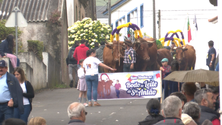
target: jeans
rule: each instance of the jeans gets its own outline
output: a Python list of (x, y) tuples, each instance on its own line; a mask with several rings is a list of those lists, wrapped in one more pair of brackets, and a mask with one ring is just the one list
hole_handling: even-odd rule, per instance
[(12, 118), (13, 118), (13, 108), (12, 107), (8, 107), (8, 103), (0, 105), (0, 125), (2, 125), (2, 122), (7, 119)]
[(214, 65), (213, 63), (211, 67), (209, 67), (209, 70), (214, 71), (215, 71)]
[(120, 90), (116, 89), (116, 94), (117, 98), (119, 98), (120, 92)]
[(77, 76), (78, 65), (76, 64), (68, 64), (69, 78), (71, 82), (73, 79), (73, 75), (72, 72), (74, 68), (75, 76), (75, 86), (77, 86), (78, 82), (78, 74)]
[(92, 92), (92, 88), (93, 90), (93, 97), (94, 101), (97, 101), (97, 95), (98, 81), (98, 74), (97, 74), (93, 76), (89, 75), (86, 75), (85, 77), (87, 85), (87, 95), (89, 103), (91, 100), (92, 94), (91, 96)]
[(14, 108), (14, 110), (13, 117), (16, 118), (20, 119), (26, 122), (27, 123), (28, 122), (28, 118), (31, 111), (31, 107), (30, 104), (28, 105), (24, 105), (24, 112), (25, 113), (21, 114), (18, 108)]
[(124, 62), (123, 67), (123, 72), (132, 72), (133, 70), (134, 69), (130, 69), (130, 65), (132, 64), (125, 64)]

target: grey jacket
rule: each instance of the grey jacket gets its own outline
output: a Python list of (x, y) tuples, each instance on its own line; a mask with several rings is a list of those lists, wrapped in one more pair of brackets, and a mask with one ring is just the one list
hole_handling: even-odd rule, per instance
[(96, 56), (99, 60), (103, 62), (103, 51), (105, 47), (105, 45), (101, 45), (96, 51)]

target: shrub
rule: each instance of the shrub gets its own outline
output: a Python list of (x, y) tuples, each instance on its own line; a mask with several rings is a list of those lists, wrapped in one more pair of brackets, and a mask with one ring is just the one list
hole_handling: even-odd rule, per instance
[(52, 12), (49, 18), (48, 25), (49, 23), (49, 27), (50, 26), (54, 25), (61, 26), (61, 22), (59, 21), (60, 15), (61, 12), (57, 10), (56, 10)]
[(34, 52), (34, 53), (37, 57), (39, 59), (42, 61), (43, 59), (42, 54), (44, 47), (43, 42), (36, 40), (29, 40), (27, 41), (28, 43), (28, 52)]
[(95, 43), (96, 42), (100, 43), (101, 41), (105, 40), (109, 41), (111, 32), (112, 31), (110, 26), (102, 23), (101, 22), (96, 20), (94, 21), (93, 22), (91, 18), (85, 18), (81, 21), (78, 21), (74, 23), (71, 27), (68, 28), (68, 36), (69, 40), (68, 45), (70, 48), (74, 43), (74, 41), (79, 40), (80, 40), (84, 39), (89, 41), (89, 44), (91, 48), (93, 48)]

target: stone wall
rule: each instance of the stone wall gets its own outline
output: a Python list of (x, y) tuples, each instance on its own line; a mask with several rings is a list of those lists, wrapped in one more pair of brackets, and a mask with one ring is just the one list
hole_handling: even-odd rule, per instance
[[(33, 77), (30, 76), (30, 79), (32, 79), (32, 81), (30, 80), (31, 81), (33, 86), (35, 90), (42, 89), (48, 87), (46, 80), (46, 65), (41, 61), (37, 58), (33, 52), (23, 52), (25, 53), (20, 53), (18, 56), (18, 57), (20, 60), (21, 64), (23, 64), (22, 66), (27, 67), (26, 69), (25, 69), (28, 74), (28, 71), (26, 70), (30, 70), (30, 74), (32, 72), (33, 72)], [(26, 65), (22, 63), (26, 63), (29, 65)], [(32, 71), (31, 70), (32, 68), (34, 70)]]
[(42, 53), (43, 57), (43, 62), (46, 66), (46, 82), (48, 83), (48, 87), (50, 87), (50, 88), (61, 83), (61, 75), (60, 75), (61, 73), (60, 66), (49, 53), (45, 52)]
[(25, 62), (21, 62), (19, 67), (21, 67), (24, 71), (26, 78), (29, 82), (31, 82), (32, 85), (35, 90), (37, 89), (38, 85), (36, 85), (33, 79), (33, 68), (29, 67), (31, 66), (29, 65)]

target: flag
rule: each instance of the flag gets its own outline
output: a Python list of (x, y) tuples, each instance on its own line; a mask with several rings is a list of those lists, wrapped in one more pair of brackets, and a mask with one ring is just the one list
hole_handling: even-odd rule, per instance
[(198, 29), (196, 17), (196, 14), (193, 21), (193, 25), (194, 23), (197, 31)]
[(189, 21), (189, 17), (188, 20), (188, 44), (192, 39), (191, 34), (191, 30)]

